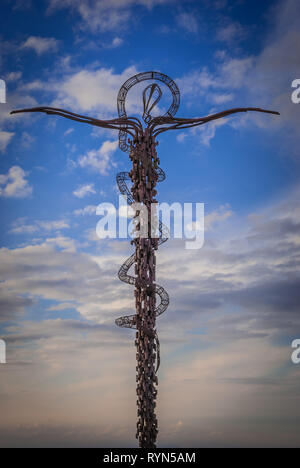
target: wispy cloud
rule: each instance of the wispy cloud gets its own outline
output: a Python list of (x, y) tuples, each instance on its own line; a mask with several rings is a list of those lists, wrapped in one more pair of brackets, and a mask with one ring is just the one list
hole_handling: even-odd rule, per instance
[[(261, 51), (256, 55), (231, 56), (229, 52), (220, 53), (214, 69), (203, 68), (189, 73), (181, 78), (177, 79), (183, 94), (190, 100), (189, 96), (199, 96), (208, 103), (221, 104), (231, 100), (238, 106), (243, 105), (263, 107), (279, 111), (281, 114), (280, 119), (253, 113), (238, 117), (240, 118), (231, 122), (234, 127), (241, 127), (247, 122), (251, 122), (260, 127), (265, 129), (269, 128), (273, 129), (285, 126), (293, 133), (293, 143), (297, 140), (298, 107), (291, 102), (291, 78), (298, 76), (298, 64), (295, 44), (299, 43), (299, 27), (298, 20), (300, 12), (300, 3), (294, 0), (290, 0), (286, 2), (279, 2), (272, 7), (273, 26), (270, 30)], [(234, 23), (220, 30), (218, 34), (230, 41), (233, 36), (240, 31), (239, 27)], [(293, 155), (298, 157), (299, 153), (293, 149)]]
[(20, 45), (21, 49), (30, 49), (34, 50), (37, 55), (41, 55), (45, 53), (51, 52), (55, 52), (58, 48), (59, 44), (58, 40), (54, 38), (50, 38), (37, 36), (30, 36)]
[(123, 43), (124, 42), (123, 39), (117, 36), (113, 39), (113, 40), (111, 44), (111, 47), (114, 48), (121, 46)]
[(229, 21), (227, 24), (220, 27), (218, 31), (217, 32), (217, 39), (222, 42), (224, 42), (230, 44), (236, 43), (243, 38), (245, 38), (246, 32), (244, 28), (242, 27), (240, 23), (236, 22)]
[[(220, 222), (220, 240), (216, 243), (209, 237), (198, 255), (185, 250), (182, 244), (170, 241), (169, 246), (159, 252), (160, 280), (173, 296), (173, 307), (159, 321), (160, 336), (164, 346), (159, 396), (164, 403), (165, 416), (160, 428), (160, 441), (166, 445), (177, 442), (188, 446), (253, 445), (274, 445), (282, 443), (280, 427), (283, 412), (289, 432), (285, 445), (293, 444), (299, 439), (290, 422), (298, 411), (299, 370), (291, 365), (289, 345), (276, 346), (276, 340), (283, 335), (293, 335), (300, 324), (297, 312), (299, 305), (299, 277), (296, 266), (289, 259), (299, 257), (299, 216), (298, 191), (289, 194), (282, 200), (251, 214), (244, 222), (229, 219), (230, 209), (227, 205), (211, 213), (210, 223)], [(131, 290), (115, 280), (115, 272), (125, 253), (111, 247), (98, 256), (68, 250), (71, 240), (67, 238), (58, 238), (12, 250), (0, 249), (0, 272), (6, 281), (0, 284), (4, 296), (3, 317), (7, 319), (7, 310), (13, 310), (15, 316), (34, 303), (28, 295), (28, 289), (36, 302), (40, 298), (56, 301), (46, 313), (75, 307), (85, 320), (63, 319), (44, 319), (37, 322), (26, 320), (19, 324), (7, 326), (5, 335), (14, 367), (10, 367), (5, 379), (6, 399), (17, 406), (19, 420), (27, 424), (30, 420), (26, 408), (33, 397), (36, 403), (29, 415), (43, 403), (44, 413), (37, 419), (46, 426), (35, 431), (34, 443), (30, 428), (27, 443), (42, 444), (44, 440), (53, 445), (65, 444), (78, 445), (78, 439), (62, 437), (70, 427), (78, 427), (68, 415), (75, 414), (84, 426), (94, 420), (95, 403), (100, 401), (101, 421), (114, 429), (100, 432), (100, 445), (113, 440), (129, 445), (127, 422), (133, 426), (135, 417), (134, 404), (121, 411), (123, 399), (130, 400), (134, 384), (132, 360), (134, 356), (129, 345), (135, 334), (113, 327), (113, 320), (120, 312), (129, 313), (133, 306)], [(29, 385), (37, 381), (46, 381), (51, 374), (51, 394), (60, 395), (55, 405), (49, 403), (49, 385), (40, 388), (37, 395)], [(2, 440), (25, 442), (18, 430), (10, 428)], [(80, 429), (87, 432), (80, 445), (93, 444), (94, 430)], [(78, 406), (78, 393), (84, 391), (88, 402), (83, 411)], [(52, 429), (47, 420), (50, 413), (57, 425), (64, 423), (65, 429)], [(233, 223), (231, 231), (224, 232), (223, 224), (226, 219)], [(3, 421), (10, 421), (7, 404), (3, 409)], [(121, 427), (125, 420), (122, 434), (116, 435), (113, 430)], [(67, 386), (61, 387), (62, 375), (67, 381)], [(259, 420), (255, 419), (258, 406), (261, 412)], [(23, 378), (22, 369), (26, 369), (27, 379)], [(258, 443), (257, 430), (263, 439)], [(95, 374), (95, 369), (101, 369), (101, 375)], [(185, 281), (178, 274), (178, 265)], [(195, 407), (202, 409), (195, 414)], [(179, 352), (183, 346), (187, 352)]]
[(92, 169), (94, 171), (98, 172), (103, 175), (107, 175), (109, 168), (116, 165), (112, 160), (113, 153), (117, 150), (118, 146), (118, 140), (113, 141), (107, 140), (103, 142), (98, 150), (92, 150), (88, 151), (85, 155), (82, 155), (78, 160), (79, 167)]
[(73, 191), (74, 196), (78, 198), (83, 198), (90, 194), (95, 194), (96, 192), (95, 187), (94, 189), (94, 184), (87, 184), (79, 186), (76, 190)]
[(113, 2), (109, 0), (65, 0), (63, 3), (58, 0), (50, 0), (48, 10), (48, 15), (60, 9), (69, 9), (77, 14), (81, 20), (81, 29), (88, 29), (95, 33), (100, 31), (103, 32), (118, 31), (120, 28), (125, 29), (129, 29), (130, 20), (132, 17), (137, 15), (137, 8), (150, 9), (158, 5), (166, 3), (170, 3), (174, 0), (125, 0)]
[(66, 229), (70, 227), (68, 221), (63, 219), (57, 220), (36, 220), (32, 222), (28, 222), (27, 218), (19, 218), (14, 222), (10, 232), (16, 234), (31, 234), (31, 233), (44, 231), (46, 232), (55, 231), (59, 231), (62, 229)]
[(210, 122), (206, 125), (197, 127), (192, 130), (191, 134), (199, 136), (200, 138), (201, 143), (209, 148), (211, 140), (215, 137), (215, 136), (217, 128), (224, 126), (227, 123), (228, 119), (224, 118), (222, 119)]
[(83, 208), (74, 210), (74, 215), (77, 216), (83, 216), (96, 214), (97, 205), (88, 205)]
[[(129, 77), (137, 73), (136, 67), (133, 66), (126, 68), (121, 74), (115, 73), (113, 69), (102, 68), (94, 70), (84, 70), (76, 71), (72, 74), (68, 73), (58, 86), (57, 82), (50, 83), (50, 88), (55, 90), (57, 96), (54, 102), (54, 105), (58, 104), (66, 107), (86, 111), (92, 111), (100, 113), (100, 118), (104, 119), (107, 115), (116, 114), (116, 107), (115, 100), (121, 83), (125, 82)], [(48, 86), (46, 83), (41, 83), (40, 87), (44, 89)]]
[(198, 23), (197, 18), (195, 14), (195, 12), (191, 12), (181, 11), (176, 15), (176, 19), (178, 26), (186, 32), (190, 33), (195, 34), (198, 32)]
[(0, 152), (5, 152), (7, 147), (11, 140), (14, 135), (14, 132), (2, 131), (0, 131)]
[(0, 196), (8, 198), (24, 198), (30, 196), (32, 193), (33, 189), (26, 178), (27, 174), (20, 166), (12, 166), (9, 170), (7, 174), (0, 174)]

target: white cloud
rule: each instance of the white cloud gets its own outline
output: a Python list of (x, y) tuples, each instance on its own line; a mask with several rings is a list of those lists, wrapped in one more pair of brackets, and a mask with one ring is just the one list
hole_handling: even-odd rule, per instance
[(205, 67), (202, 69), (191, 72), (177, 80), (184, 95), (193, 95), (194, 99), (198, 95), (204, 95), (210, 88), (214, 93), (218, 90), (224, 90), (224, 89), (232, 91), (235, 89), (239, 89), (245, 85), (245, 80), (254, 63), (254, 57), (233, 58), (225, 56), (224, 60), (219, 63), (215, 72), (210, 71)]
[(39, 231), (43, 230), (47, 232), (54, 231), (58, 231), (62, 229), (65, 229), (70, 227), (68, 222), (64, 219), (56, 220), (50, 220), (44, 221), (38, 220), (28, 223), (26, 218), (19, 218), (14, 222), (10, 232), (16, 234), (28, 234)]
[(187, 133), (180, 133), (176, 136), (176, 140), (180, 143), (183, 143), (187, 136)]
[(199, 135), (201, 140), (202, 144), (208, 147), (210, 146), (210, 144), (211, 140), (215, 137), (216, 131), (217, 128), (223, 126), (227, 123), (228, 119), (224, 118), (222, 119), (221, 119), (209, 122), (205, 125), (201, 125), (192, 129), (191, 133), (195, 135)]
[(65, 220), (56, 220), (52, 221), (39, 221), (38, 224), (41, 228), (47, 231), (58, 230), (68, 228), (70, 227), (68, 222)]
[[(292, 79), (299, 77), (299, 51), (297, 45), (300, 41), (300, 30), (299, 26), (300, 8), (300, 3), (296, 0), (287, 0), (283, 2), (279, 2), (272, 8), (270, 12), (273, 18), (274, 28), (269, 32), (267, 41), (262, 51), (256, 58), (251, 73), (247, 74), (246, 81), (252, 99), (256, 98), (261, 106), (268, 105), (281, 113), (280, 117), (272, 120), (272, 128), (285, 125), (288, 130), (294, 130), (294, 136), (297, 140), (299, 136), (299, 105), (296, 105), (291, 102), (291, 85)], [(265, 128), (269, 126), (269, 122), (254, 115), (250, 117), (260, 126)], [(298, 147), (296, 151), (293, 149), (295, 156), (299, 157)], [(292, 145), (295, 149), (295, 139), (291, 138)]]
[(50, 311), (59, 311), (69, 309), (74, 307), (74, 304), (71, 302), (64, 302), (66, 303), (61, 303), (50, 307), (46, 310)]
[(78, 198), (83, 198), (89, 194), (95, 194), (96, 192), (94, 186), (94, 184), (86, 184), (79, 186), (75, 191), (74, 189), (73, 194)]
[(233, 211), (231, 210), (229, 205), (226, 204), (219, 207), (219, 209), (212, 212), (206, 215), (205, 216), (205, 230), (207, 229), (211, 229), (214, 224), (220, 222), (224, 221), (233, 215)]
[(21, 167), (17, 166), (12, 166), (6, 175), (0, 175), (0, 196), (8, 198), (24, 198), (31, 195), (33, 190), (26, 179), (27, 174)]
[(11, 72), (7, 74), (5, 78), (5, 81), (10, 82), (17, 81), (21, 78), (22, 74), (21, 72)]
[(103, 175), (107, 175), (110, 167), (116, 165), (112, 161), (112, 155), (118, 147), (118, 140), (112, 141), (108, 140), (103, 142), (98, 150), (93, 150), (89, 151), (78, 159), (78, 163), (80, 167), (89, 168), (93, 170), (98, 172)]
[(72, 133), (73, 133), (74, 129), (75, 128), (71, 128), (67, 129), (64, 133), (64, 136), (66, 136)]
[(122, 38), (118, 37), (115, 37), (112, 42), (111, 45), (112, 48), (115, 48), (120, 46), (124, 42)]
[[(167, 288), (173, 305), (158, 321), (160, 341), (163, 347), (159, 396), (164, 412), (160, 427), (160, 443), (166, 447), (175, 442), (179, 446), (198, 446), (200, 435), (203, 446), (287, 444), (299, 445), (299, 435), (294, 422), (299, 413), (299, 368), (290, 364), (289, 333), (295, 334), (299, 328), (299, 285), (294, 295), (287, 289), (284, 295), (277, 282), (289, 285), (299, 276), (297, 262), (291, 262), (291, 258), (298, 259), (300, 246), (299, 229), (300, 216), (299, 191), (278, 203), (264, 207), (247, 221), (247, 230), (240, 219), (229, 235), (221, 225), (219, 242), (209, 242), (196, 254), (171, 241), (158, 251), (158, 282)], [(77, 421), (99, 424), (99, 413), (103, 429), (98, 444), (106, 446), (113, 441), (132, 441), (135, 421), (134, 376), (134, 331), (115, 328), (113, 321), (119, 315), (133, 313), (134, 304), (132, 289), (115, 279), (116, 272), (127, 254), (118, 249), (128, 243), (114, 242), (98, 256), (72, 251), (72, 239), (58, 237), (39, 244), (13, 249), (0, 249), (0, 274), (5, 280), (0, 286), (4, 320), (22, 314), (40, 298), (56, 302), (46, 304), (46, 313), (75, 307), (85, 320), (65, 319), (30, 321), (22, 315), (22, 321), (9, 324), (5, 338), (9, 344), (11, 364), (3, 381), (3, 392), (7, 395), (0, 426), (12, 422), (11, 426), (30, 423), (33, 418), (46, 427), (35, 426), (25, 431), (29, 439), (22, 439), (25, 445), (52, 442), (82, 444), (82, 436), (77, 440), (66, 438), (68, 433), (77, 433)], [(230, 209), (226, 206), (211, 213), (211, 223), (221, 219)], [(54, 442), (50, 438), (58, 432), (48, 421), (50, 417), (54, 425), (67, 424)], [(289, 437), (282, 442), (282, 417), (285, 417), (285, 435), (289, 430)], [(0, 440), (17, 440), (3, 431)], [(86, 435), (86, 443), (91, 444), (93, 428)], [(15, 407), (17, 416), (11, 417), (11, 407)], [(95, 405), (98, 401), (100, 405), (95, 415)], [(114, 433), (122, 425), (122, 432)]]
[(15, 234), (30, 234), (37, 231), (38, 230), (38, 226), (33, 224), (26, 224), (25, 221), (26, 220), (20, 219), (13, 223), (13, 227), (11, 228), (9, 232)]
[(20, 47), (23, 49), (33, 49), (36, 53), (37, 55), (41, 55), (47, 52), (54, 52), (58, 49), (59, 41), (54, 38), (41, 37), (37, 36), (31, 36), (27, 38), (27, 39)]
[[(241, 114), (238, 119), (228, 119), (228, 123), (237, 129), (250, 122), (266, 130), (283, 132), (287, 130), (292, 138), (289, 139), (292, 143), (287, 154), (299, 158), (298, 143), (299, 135), (298, 129), (299, 113), (299, 107), (291, 102), (291, 83), (293, 78), (298, 77), (299, 67), (298, 49), (294, 46), (300, 42), (299, 16), (300, 12), (300, 3), (296, 0), (279, 1), (269, 11), (269, 17), (272, 18), (272, 23), (261, 51), (257, 55), (233, 57), (223, 51), (219, 51), (217, 61), (214, 71), (204, 68), (189, 73), (185, 76), (177, 80), (183, 95), (194, 102), (196, 98), (200, 96), (208, 103), (222, 104), (230, 100), (234, 102), (233, 107), (247, 106), (258, 107), (280, 111), (280, 117), (254, 113)], [(234, 29), (230, 28), (221, 33), (229, 38)]]
[(245, 58), (231, 58), (223, 62), (220, 67), (219, 74), (219, 78), (216, 82), (216, 86), (220, 87), (231, 88), (242, 88), (245, 84), (245, 79), (252, 68), (254, 63), (254, 57), (247, 57)]
[[(228, 204), (224, 205), (221, 205), (218, 209), (211, 212), (207, 214), (205, 212), (204, 223), (204, 232), (212, 230), (213, 226), (218, 223), (222, 222), (226, 220), (233, 215), (233, 212)], [(192, 232), (199, 231), (203, 230), (203, 224), (199, 221), (194, 221), (186, 225), (187, 231)]]
[[(25, 121), (30, 119), (29, 115), (20, 115), (18, 114), (13, 116), (9, 113), (13, 109), (29, 107), (33, 107), (38, 104), (36, 100), (29, 94), (27, 90), (23, 89), (23, 85), (21, 81), (17, 91), (11, 91), (9, 97), (9, 104), (4, 104), (0, 105), (0, 124), (3, 129), (4, 124), (8, 124), (9, 126), (20, 121)], [(4, 132), (5, 133), (12, 133), (10, 132)], [(2, 132), (0, 130), (0, 136)]]
[(241, 39), (245, 36), (245, 31), (241, 24), (237, 22), (231, 22), (226, 25), (220, 28), (217, 33), (217, 39), (223, 42), (226, 42), (230, 44), (234, 42), (236, 42)]
[(176, 19), (178, 26), (184, 30), (189, 33), (196, 34), (198, 31), (198, 23), (196, 18), (195, 13), (191, 13), (184, 11), (181, 12), (176, 15)]
[[(51, 89), (58, 91), (57, 97), (53, 104), (62, 107), (86, 111), (95, 111), (101, 115), (98, 117), (104, 119), (112, 114), (116, 116), (116, 97), (122, 83), (124, 83), (129, 77), (138, 73), (137, 69), (133, 66), (126, 68), (121, 74), (114, 73), (113, 69), (102, 68), (95, 70), (80, 70), (72, 74), (68, 74), (65, 79), (58, 83), (54, 82), (50, 84)], [(39, 84), (45, 90), (46, 84)]]
[(231, 93), (226, 93), (220, 94), (214, 93), (211, 97), (213, 102), (214, 102), (217, 104), (222, 104), (227, 102), (232, 101), (233, 97), (233, 94)]
[(203, 69), (190, 72), (182, 77), (176, 79), (176, 83), (179, 85), (180, 91), (182, 95), (189, 96), (189, 95), (194, 97), (200, 94), (200, 95), (204, 94), (205, 90), (211, 87), (216, 87), (217, 83), (216, 82), (216, 77), (204, 67)]
[(83, 216), (96, 214), (97, 205), (88, 205), (83, 208), (74, 210), (74, 215), (77, 216)]
[[(95, 320), (99, 323), (107, 321), (111, 324), (113, 323), (112, 310), (114, 310), (115, 318), (122, 308), (131, 307), (131, 289), (127, 290), (121, 282), (115, 281), (115, 272), (122, 261), (122, 254), (111, 251), (98, 257), (76, 251), (76, 244), (73, 239), (60, 236), (47, 239), (34, 245), (30, 245), (12, 250), (4, 248), (0, 249), (0, 270), (1, 278), (5, 278), (5, 282), (0, 282), (0, 290), (8, 292), (17, 298), (23, 294), (36, 296), (61, 302), (73, 301), (76, 308), (84, 317)], [(98, 243), (106, 244), (97, 238)], [(3, 314), (7, 314), (4, 306)]]
[[(18, 94), (12, 97), (12, 108), (33, 107), (37, 105), (37, 101), (30, 95), (37, 91), (43, 91), (46, 96), (52, 94), (48, 99), (49, 105), (71, 110), (75, 112), (84, 113), (100, 119), (108, 119), (117, 117), (117, 111), (116, 98), (121, 85), (129, 78), (139, 72), (135, 66), (130, 66), (120, 73), (116, 73), (113, 68), (82, 69), (78, 72), (78, 68), (74, 69), (62, 70), (59, 81), (55, 77), (51, 76), (47, 81), (36, 80), (22, 84), (18, 89)], [(128, 115), (139, 114), (142, 112), (142, 92), (145, 84), (141, 83), (129, 91), (126, 102), (126, 110)], [(0, 106), (0, 121), (9, 121), (33, 118), (30, 114), (18, 116), (19, 114), (11, 116), (8, 110)], [(95, 126), (93, 129), (95, 134), (108, 135), (117, 135), (117, 131), (106, 130)], [(70, 129), (66, 129), (66, 136), (70, 133)]]
[(0, 131), (0, 150), (1, 152), (5, 152), (8, 145), (15, 133), (14, 132)]
[(157, 5), (168, 3), (171, 3), (173, 0), (96, 0), (65, 0), (62, 2), (59, 0), (50, 0), (48, 11), (49, 14), (59, 9), (68, 8), (77, 13), (81, 19), (81, 28), (89, 29), (93, 32), (102, 31), (100, 32), (117, 31), (121, 28), (129, 28), (130, 20), (133, 15), (136, 15), (138, 6), (149, 9)]

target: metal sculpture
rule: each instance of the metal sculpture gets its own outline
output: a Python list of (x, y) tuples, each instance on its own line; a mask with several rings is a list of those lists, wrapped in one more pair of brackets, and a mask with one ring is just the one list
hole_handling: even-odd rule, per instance
[[(158, 381), (156, 375), (160, 362), (159, 342), (156, 329), (156, 318), (166, 310), (169, 304), (169, 297), (164, 288), (156, 283), (155, 260), (155, 250), (168, 239), (169, 234), (167, 229), (157, 218), (155, 222), (158, 227), (158, 237), (152, 236), (153, 230), (151, 223), (151, 205), (156, 202), (156, 183), (165, 180), (165, 173), (159, 166), (160, 162), (156, 150), (156, 138), (160, 133), (170, 130), (176, 130), (194, 127), (235, 113), (253, 111), (274, 114), (280, 113), (255, 107), (243, 108), (236, 108), (203, 117), (191, 119), (174, 117), (178, 109), (180, 101), (179, 89), (172, 79), (161, 73), (151, 71), (134, 75), (124, 83), (119, 92), (117, 101), (119, 118), (108, 120), (101, 120), (77, 114), (62, 109), (49, 107), (40, 107), (11, 111), (12, 114), (23, 112), (42, 112), (61, 116), (72, 120), (119, 131), (119, 145), (122, 151), (128, 152), (132, 163), (132, 171), (117, 173), (117, 183), (121, 193), (125, 196), (129, 205), (141, 203), (148, 213), (148, 234), (144, 237), (137, 236), (131, 241), (136, 250), (123, 264), (119, 270), (118, 275), (120, 280), (134, 286), (136, 314), (122, 317), (115, 320), (118, 326), (136, 329), (136, 351), (137, 365), (136, 369), (138, 418), (136, 435), (140, 447), (147, 448), (156, 447), (158, 429), (155, 411)], [(145, 88), (143, 94), (143, 119), (146, 124), (145, 128), (137, 117), (127, 117), (125, 106), (126, 95), (131, 87), (145, 80), (162, 81), (169, 89), (172, 96), (172, 104), (164, 116), (152, 117), (151, 112), (162, 96), (162, 91), (158, 84), (153, 83)], [(129, 276), (128, 271), (135, 264), (135, 276)], [(156, 296), (160, 297), (160, 303), (156, 305)], [(132, 182), (131, 190), (127, 184), (128, 180)], [(139, 216), (139, 211), (135, 210), (135, 217)]]

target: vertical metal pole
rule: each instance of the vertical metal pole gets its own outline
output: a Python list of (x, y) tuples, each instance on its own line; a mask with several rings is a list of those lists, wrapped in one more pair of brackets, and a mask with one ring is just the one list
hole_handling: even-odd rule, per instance
[(155, 310), (156, 301), (155, 296), (155, 252), (158, 243), (157, 239), (151, 237), (151, 206), (155, 201), (154, 196), (156, 192), (154, 188), (157, 181), (157, 173), (155, 169), (157, 165), (157, 158), (153, 140), (148, 138), (147, 128), (142, 137), (135, 143), (130, 154), (133, 163), (133, 167), (130, 175), (133, 183), (132, 192), (134, 200), (142, 204), (146, 207), (148, 215), (148, 236), (143, 238), (135, 238), (135, 262), (136, 284), (135, 290), (136, 310), (136, 326), (137, 330), (135, 343), (137, 352), (136, 356), (137, 360), (136, 374), (137, 388), (137, 437), (139, 441), (139, 446), (143, 448), (154, 448), (158, 431), (155, 411), (158, 379), (155, 373), (156, 351), (155, 339), (156, 335), (155, 328), (156, 319)]

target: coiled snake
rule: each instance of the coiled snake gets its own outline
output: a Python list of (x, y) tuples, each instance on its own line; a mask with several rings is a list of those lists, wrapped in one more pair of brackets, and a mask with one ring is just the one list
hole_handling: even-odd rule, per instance
[[(132, 267), (136, 260), (136, 255), (134, 252), (121, 266), (118, 272), (119, 279), (124, 282), (136, 286), (136, 277), (132, 276), (128, 274), (129, 269)], [(128, 172), (121, 172), (117, 174), (116, 179), (117, 184), (120, 191), (127, 201), (128, 205), (133, 205), (134, 200), (130, 190), (126, 182), (131, 180)], [(155, 283), (155, 294), (159, 296), (160, 302), (154, 311), (156, 316), (158, 316), (165, 312), (169, 304), (169, 295), (163, 287)], [(136, 314), (130, 315), (120, 317), (115, 320), (116, 325), (120, 326), (120, 327), (136, 329)], [(159, 234), (158, 245), (160, 245), (167, 241), (169, 236), (169, 230), (160, 220), (158, 226)], [(157, 358), (156, 373), (160, 364), (160, 347), (157, 332), (155, 332), (155, 337), (157, 348)], [(158, 182), (165, 180), (165, 172), (160, 168), (158, 168)]]

